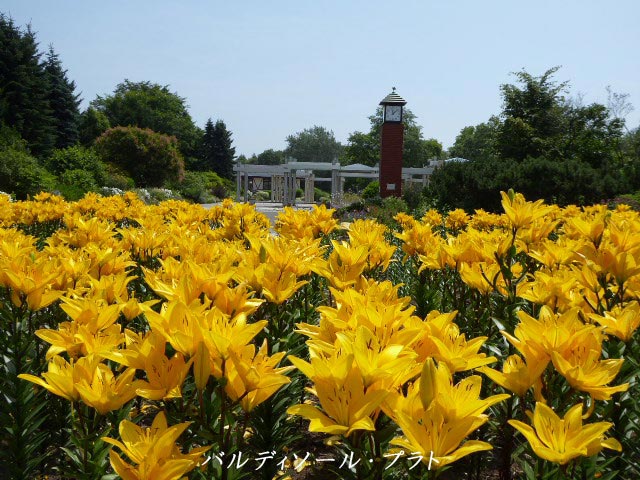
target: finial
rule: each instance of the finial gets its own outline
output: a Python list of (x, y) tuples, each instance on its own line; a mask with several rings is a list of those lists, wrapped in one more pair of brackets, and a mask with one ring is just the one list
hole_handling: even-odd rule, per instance
[(394, 87), (396, 86), (392, 87), (392, 91), (395, 92), (396, 91), (396, 87)]

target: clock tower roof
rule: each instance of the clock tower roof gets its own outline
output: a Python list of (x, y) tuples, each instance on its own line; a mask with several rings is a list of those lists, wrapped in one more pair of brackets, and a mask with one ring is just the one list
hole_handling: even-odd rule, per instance
[(395, 87), (393, 87), (392, 92), (385, 97), (380, 103), (380, 105), (397, 105), (404, 106), (407, 102), (400, 95), (396, 93), (396, 91)]

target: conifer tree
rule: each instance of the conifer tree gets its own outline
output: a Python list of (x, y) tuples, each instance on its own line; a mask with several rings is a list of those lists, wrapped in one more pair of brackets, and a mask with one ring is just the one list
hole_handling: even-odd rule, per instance
[(26, 140), (32, 153), (36, 155), (47, 155), (55, 145), (56, 135), (54, 119), (48, 101), (49, 84), (44, 67), (40, 60), (40, 55), (34, 33), (29, 26), (24, 32), (16, 26), (11, 18), (0, 13), (0, 121), (13, 128)]
[(79, 110), (79, 95), (75, 93), (76, 86), (74, 81), (70, 81), (67, 76), (67, 71), (63, 69), (61, 61), (51, 45), (45, 59), (44, 68), (49, 84), (48, 100), (52, 113), (56, 130), (56, 148), (64, 148), (76, 144), (78, 140)]
[(111, 126), (107, 117), (104, 113), (92, 107), (88, 107), (80, 116), (78, 129), (80, 142), (85, 146), (89, 146), (93, 144), (96, 139), (111, 127)]
[(201, 161), (198, 166), (198, 170), (213, 171), (223, 178), (233, 179), (233, 162), (235, 154), (235, 147), (232, 147), (231, 133), (222, 120), (218, 120), (214, 125), (211, 119), (206, 122), (202, 143)]

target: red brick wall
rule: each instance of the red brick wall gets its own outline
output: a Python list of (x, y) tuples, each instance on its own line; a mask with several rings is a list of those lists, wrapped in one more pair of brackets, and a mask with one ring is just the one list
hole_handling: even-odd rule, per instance
[[(403, 130), (403, 123), (383, 123), (381, 134), (381, 150), (380, 175), (380, 192), (382, 199), (392, 195), (401, 197), (402, 170)], [(390, 184), (395, 185), (395, 190), (387, 188)]]

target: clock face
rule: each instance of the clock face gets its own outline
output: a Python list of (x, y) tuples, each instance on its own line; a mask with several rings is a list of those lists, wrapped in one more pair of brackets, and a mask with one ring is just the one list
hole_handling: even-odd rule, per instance
[(397, 122), (401, 121), (401, 116), (402, 106), (393, 105), (391, 106), (386, 106), (385, 117), (385, 121), (393, 121)]

